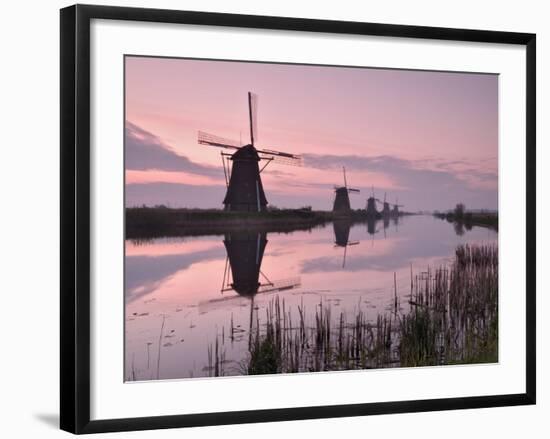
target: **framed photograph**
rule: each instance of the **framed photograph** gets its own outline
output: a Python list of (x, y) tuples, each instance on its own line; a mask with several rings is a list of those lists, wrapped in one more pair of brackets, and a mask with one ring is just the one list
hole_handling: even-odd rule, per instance
[(77, 5), (61, 10), (61, 428), (74, 433), (86, 433), (535, 404), (535, 34), (212, 13)]

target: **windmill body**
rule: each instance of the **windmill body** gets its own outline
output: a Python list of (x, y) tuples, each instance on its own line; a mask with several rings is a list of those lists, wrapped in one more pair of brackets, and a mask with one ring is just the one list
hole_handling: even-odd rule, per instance
[(257, 151), (252, 145), (246, 145), (241, 148), (231, 156), (232, 168), (227, 189), (226, 195), (223, 201), (226, 210), (231, 211), (266, 211), (268, 202), (265, 194), (260, 176), (260, 169), (259, 164), (261, 160)]
[(373, 187), (372, 194), (367, 200), (366, 210), (366, 214), (367, 218), (372, 219), (376, 219), (378, 215), (377, 207), (376, 206), (376, 202), (377, 200), (374, 195), (374, 189)]
[(221, 154), (227, 188), (227, 192), (223, 201), (224, 209), (230, 211), (259, 212), (266, 211), (268, 203), (261, 180), (261, 172), (272, 162), (297, 166), (301, 166), (302, 160), (300, 156), (270, 149), (257, 149), (256, 144), (258, 139), (256, 114), (257, 106), (257, 96), (249, 92), (248, 97), (250, 132), (250, 144), (244, 145), (238, 142), (199, 131), (198, 136), (198, 144), (212, 146), (232, 151), (231, 153), (223, 152)]
[(351, 210), (351, 205), (349, 195), (349, 193), (360, 193), (359, 189), (351, 188), (347, 186), (347, 182), (346, 177), (345, 168), (343, 168), (344, 180), (344, 186), (335, 187), (335, 196), (333, 206), (333, 212), (344, 213), (349, 213)]
[(333, 207), (333, 211), (338, 212), (347, 212), (351, 210), (351, 205), (349, 197), (348, 189), (345, 187), (336, 187), (335, 190), (335, 197)]

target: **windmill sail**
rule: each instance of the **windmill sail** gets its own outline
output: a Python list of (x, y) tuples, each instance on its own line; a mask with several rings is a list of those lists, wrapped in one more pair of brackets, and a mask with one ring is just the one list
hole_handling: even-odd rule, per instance
[(288, 290), (296, 288), (301, 286), (301, 277), (292, 277), (294, 278), (280, 279), (276, 280), (271, 283), (263, 284), (258, 288), (258, 293), (262, 293), (279, 292)]
[(258, 101), (258, 96), (254, 93), (248, 92), (249, 113), (250, 125), (250, 132), (251, 144), (254, 145), (258, 140), (257, 115)]
[(199, 130), (198, 135), (198, 143), (200, 144), (218, 147), (230, 149), (240, 149), (241, 145), (238, 141), (221, 137), (208, 133)]
[(277, 151), (268, 149), (257, 150), (261, 159), (272, 161), (276, 163), (281, 164), (295, 166), (303, 166), (303, 160), (301, 156), (296, 155)]

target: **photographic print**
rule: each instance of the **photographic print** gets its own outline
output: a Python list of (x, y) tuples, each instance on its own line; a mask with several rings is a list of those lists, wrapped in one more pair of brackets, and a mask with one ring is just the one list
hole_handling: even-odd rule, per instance
[(124, 143), (125, 205), (125, 381), (139, 381), (264, 374), (313, 373), (386, 368), (498, 363), (498, 74), (176, 58), (125, 55), (124, 63), (125, 123)]

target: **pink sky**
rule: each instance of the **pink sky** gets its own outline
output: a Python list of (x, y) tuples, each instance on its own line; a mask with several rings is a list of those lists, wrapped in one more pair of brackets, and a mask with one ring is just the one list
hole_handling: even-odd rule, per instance
[(372, 185), (380, 198), (385, 191), (392, 202), (397, 197), (409, 210), (450, 208), (462, 200), (470, 208), (497, 208), (498, 102), (498, 76), (494, 75), (251, 63), (140, 57), (126, 57), (126, 120), (133, 128), (127, 132), (126, 149), (127, 204), (165, 204), (190, 207), (221, 207), (225, 187), (219, 149), (197, 144), (197, 130), (203, 130), (224, 137), (249, 142), (247, 92), (252, 91), (259, 96), (258, 116), (259, 146), (304, 155), (305, 166), (301, 168), (272, 164), (261, 174), (269, 204), (292, 207), (310, 205), (320, 209), (330, 209), (333, 197), (331, 186), (342, 183), (341, 167), (346, 166), (349, 185), (361, 188), (361, 194), (352, 196), (352, 207), (363, 207)]

